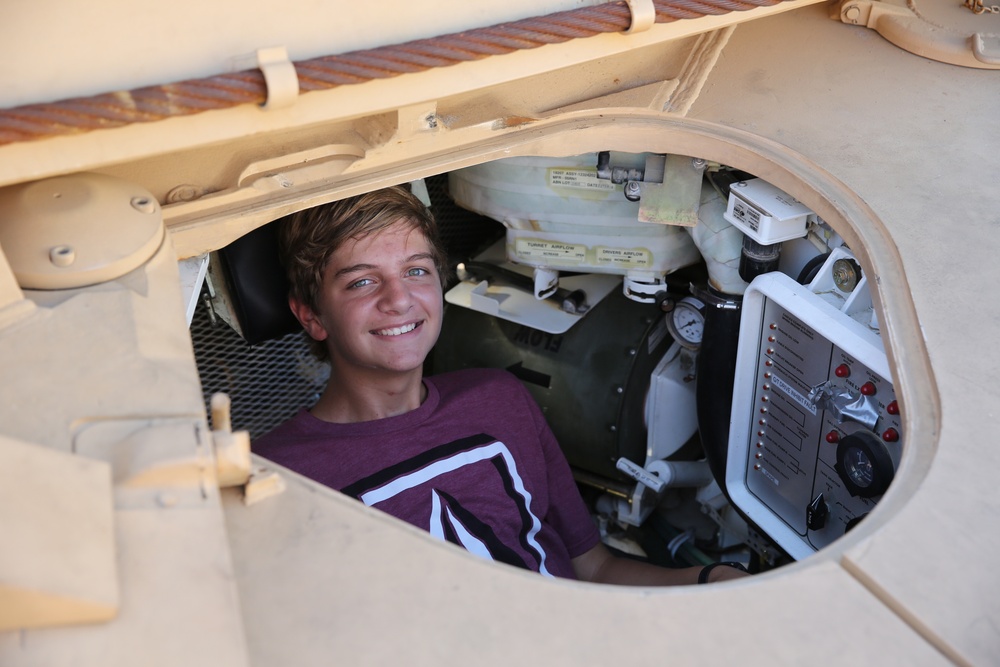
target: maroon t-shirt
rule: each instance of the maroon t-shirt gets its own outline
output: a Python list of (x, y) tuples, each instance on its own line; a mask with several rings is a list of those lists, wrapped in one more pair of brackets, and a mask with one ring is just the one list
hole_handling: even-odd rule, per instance
[(305, 410), (253, 443), (255, 453), (364, 502), (481, 556), (554, 576), (575, 578), (570, 560), (594, 547), (600, 538), (572, 478), (570, 469), (535, 401), (517, 379), (502, 370), (470, 369), (424, 378), (428, 396), (419, 408), (403, 415), (367, 422), (340, 425), (321, 421)]

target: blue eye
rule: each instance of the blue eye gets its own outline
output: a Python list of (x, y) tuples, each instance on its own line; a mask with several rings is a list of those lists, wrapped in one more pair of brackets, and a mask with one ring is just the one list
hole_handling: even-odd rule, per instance
[(427, 269), (420, 267), (415, 267), (408, 270), (406, 274), (408, 276), (420, 276), (427, 275), (430, 273)]
[(374, 282), (371, 278), (365, 278), (352, 283), (348, 287), (348, 289), (352, 289), (366, 286)]

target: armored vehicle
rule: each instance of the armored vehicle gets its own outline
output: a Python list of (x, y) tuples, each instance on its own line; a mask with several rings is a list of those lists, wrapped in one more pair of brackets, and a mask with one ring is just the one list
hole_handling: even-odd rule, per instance
[[(975, 0), (690, 0), (322, 3), (140, 2), (63, 3), (38, 0), (5, 10), (0, 109), (0, 665), (655, 664), (996, 664), (1000, 643), (997, 447), (989, 434), (1000, 413), (999, 263), (1000, 9)], [(288, 316), (273, 224), (296, 211), (394, 184), (408, 184), (437, 215), (453, 267), (443, 332), (427, 371), (490, 365), (514, 372), (542, 405), (607, 545), (669, 566), (738, 560), (756, 573), (739, 581), (671, 588), (613, 587), (553, 579), (484, 560), (251, 453), (253, 440), (313, 400), (328, 378)]]

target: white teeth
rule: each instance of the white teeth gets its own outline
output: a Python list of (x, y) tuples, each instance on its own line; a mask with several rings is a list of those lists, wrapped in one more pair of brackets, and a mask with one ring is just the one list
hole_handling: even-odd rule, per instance
[(417, 327), (416, 323), (412, 323), (405, 326), (388, 329), (378, 330), (376, 333), (383, 336), (397, 336), (412, 331)]

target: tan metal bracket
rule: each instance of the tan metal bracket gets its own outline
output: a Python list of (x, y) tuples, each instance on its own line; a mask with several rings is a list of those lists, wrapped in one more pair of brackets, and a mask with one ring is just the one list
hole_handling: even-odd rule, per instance
[(949, 64), (984, 69), (1000, 69), (1000, 16), (985, 8), (980, 14), (968, 13), (967, 8), (975, 9), (976, 4), (942, 3), (933, 0), (842, 0), (836, 16), (844, 23), (864, 26), (874, 30), (896, 46), (915, 54)]
[(627, 34), (643, 32), (651, 28), (655, 23), (656, 13), (653, 0), (625, 0), (631, 13), (631, 23), (628, 29), (624, 31)]
[(298, 78), (294, 65), (290, 59), (284, 46), (258, 49), (256, 53), (258, 67), (263, 73), (267, 89), (267, 100), (260, 108), (267, 110), (289, 107), (295, 102), (299, 94)]

